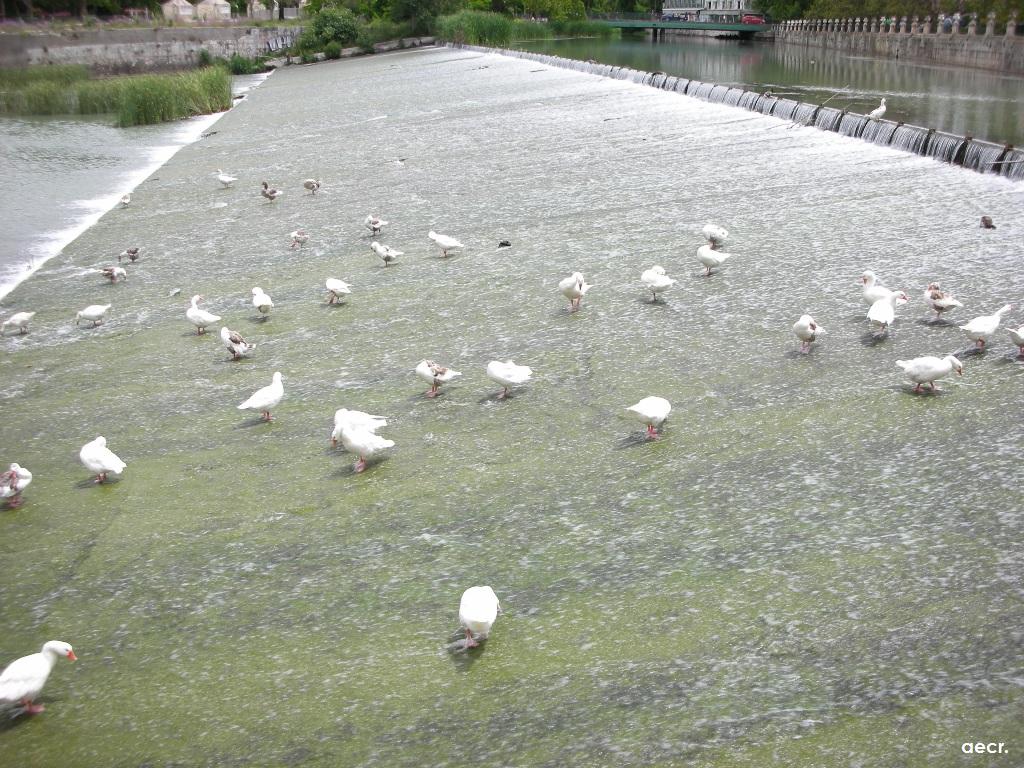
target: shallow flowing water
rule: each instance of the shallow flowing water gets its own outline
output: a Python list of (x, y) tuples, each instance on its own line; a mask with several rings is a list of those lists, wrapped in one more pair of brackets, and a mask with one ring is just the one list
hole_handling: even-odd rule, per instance
[[(80, 662), (56, 667), (44, 695), (45, 714), (0, 725), (4, 753), (21, 765), (627, 765), (962, 765), (962, 741), (1016, 742), (1021, 715), (1021, 364), (1003, 329), (1021, 324), (1023, 187), (867, 143), (641, 86), (467, 50), (430, 49), (279, 71), (217, 123), (217, 133), (180, 151), (152, 178), (2, 301), (2, 311), (38, 310), (30, 334), (2, 339), (3, 457), (36, 473), (22, 509), (0, 513), (0, 652), (6, 662), (54, 638), (72, 642)], [(986, 353), (963, 353), (965, 375), (932, 395), (912, 396), (893, 361), (969, 347), (957, 324), (1007, 303), (1016, 305)], [(328, 438), (337, 407), (384, 415), (396, 448), (362, 475)], [(453, 652), (460, 592), (475, 584), (491, 584), (505, 609), (482, 649)], [(871, 339), (856, 279), (868, 267), (912, 297), (885, 340)], [(183, 313), (193, 293), (257, 346), (248, 359), (232, 363), (214, 333), (198, 338)], [(99, 433), (129, 465), (121, 480), (97, 488), (76, 460), (78, 448)], [(647, 394), (668, 397), (674, 408), (659, 440), (647, 443), (624, 409)], [(726, 267), (706, 278), (694, 256), (708, 220), (730, 229)], [(491, 358), (532, 366), (535, 378), (503, 402), (482, 371)], [(270, 425), (234, 408), (281, 370), (286, 394)], [(966, 305), (948, 323), (931, 324), (920, 293), (937, 279)], [(426, 356), (464, 372), (433, 401), (411, 370)], [(94, 272), (130, 243), (143, 249), (126, 283), (110, 286)], [(659, 304), (649, 304), (638, 275), (656, 262), (680, 282)], [(387, 269), (369, 249), (368, 212), (391, 221), (380, 239), (406, 253)], [(809, 355), (800, 355), (789, 327), (807, 311), (829, 332)], [(573, 314), (556, 282), (577, 268), (595, 286)], [(109, 320), (94, 330), (73, 325), (74, 312), (90, 303), (112, 303)], [(348, 305), (327, 307), (322, 282), (334, 276), (354, 285)], [(459, 238), (467, 247), (443, 260), (425, 234), (432, 229)], [(248, 298), (257, 284), (275, 299), (269, 320), (256, 319)], [(241, 180), (221, 190), (209, 174), (218, 166)], [(257, 194), (262, 179), (286, 193), (271, 204)], [(311, 239), (291, 250), (289, 232), (302, 226)], [(315, 197), (300, 186), (307, 176), (323, 180)], [(977, 227), (984, 212), (999, 228)]]

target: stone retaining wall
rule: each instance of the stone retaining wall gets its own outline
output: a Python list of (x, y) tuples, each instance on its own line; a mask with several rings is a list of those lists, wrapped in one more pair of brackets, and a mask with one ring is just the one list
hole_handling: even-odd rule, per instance
[(852, 19), (804, 20), (785, 22), (775, 25), (775, 42), (803, 45), (885, 58), (916, 60), (1001, 71), (1009, 74), (1024, 75), (1024, 38), (1015, 35), (1016, 17), (998, 31), (993, 16), (982, 26), (973, 19), (965, 29), (943, 23), (944, 19), (918, 18), (864, 18)]
[(0, 66), (11, 67), (52, 64), (84, 64), (99, 72), (110, 73), (140, 72), (177, 69), (194, 66), (203, 50), (215, 57), (227, 58), (236, 53), (249, 58), (273, 54), (291, 46), (303, 29), (297, 26), (269, 27), (160, 27), (156, 28), (75, 30), (60, 34), (51, 32), (0, 34)]

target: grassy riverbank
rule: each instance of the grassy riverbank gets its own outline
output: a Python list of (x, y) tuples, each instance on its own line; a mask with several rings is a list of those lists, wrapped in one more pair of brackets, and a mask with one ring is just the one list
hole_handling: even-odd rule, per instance
[(438, 18), (436, 24), (436, 36), (442, 40), (458, 43), (488, 45), (504, 45), (517, 41), (552, 39), (558, 37), (613, 37), (619, 34), (618, 30), (607, 25), (583, 20), (573, 20), (553, 21), (541, 23), (513, 18), (495, 13), (465, 10), (458, 13)]
[(0, 70), (0, 114), (53, 116), (67, 115), (115, 114), (118, 125), (122, 127), (157, 123), (226, 110), (231, 104), (231, 83), (229, 70), (218, 65), (180, 73), (143, 75), (108, 78), (92, 78), (88, 69), (81, 66), (56, 66)]

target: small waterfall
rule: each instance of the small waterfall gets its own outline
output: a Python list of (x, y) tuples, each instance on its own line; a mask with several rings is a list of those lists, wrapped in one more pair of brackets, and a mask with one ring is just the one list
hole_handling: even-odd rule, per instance
[(843, 116), (843, 111), (834, 108), (822, 106), (818, 111), (815, 120), (815, 127), (824, 130), (836, 132)]
[(868, 120), (867, 116), (853, 113), (845, 113), (840, 123), (838, 131), (841, 135), (852, 137), (859, 137), (863, 131)]
[(931, 132), (927, 129), (911, 125), (899, 125), (894, 132), (890, 144), (893, 147), (916, 154), (925, 155)]
[(793, 114), (792, 120), (801, 125), (811, 125), (819, 106), (817, 105), (800, 102)]
[(784, 99), (727, 86), (697, 81), (660, 72), (644, 72), (625, 67), (568, 59), (533, 52), (450, 44), (450, 47), (497, 54), (534, 61), (553, 67), (562, 68), (645, 85), (694, 97), (706, 101), (734, 106), (844, 135), (954, 164), (983, 173), (992, 173), (1016, 180), (1024, 180), (1024, 151), (978, 140), (971, 140), (931, 129), (884, 120), (870, 120), (867, 116), (843, 111), (830, 107)]
[(730, 88), (724, 95), (722, 102), (725, 104), (732, 106), (737, 106), (743, 97), (747, 92), (739, 88)]
[(774, 116), (786, 120), (791, 120), (800, 102), (788, 99), (776, 99), (775, 109), (770, 113)]
[(927, 148), (927, 155), (941, 161), (949, 163), (953, 162), (958, 150), (962, 145), (964, 141), (963, 137), (959, 137), (946, 133), (937, 131), (932, 134), (932, 138)]

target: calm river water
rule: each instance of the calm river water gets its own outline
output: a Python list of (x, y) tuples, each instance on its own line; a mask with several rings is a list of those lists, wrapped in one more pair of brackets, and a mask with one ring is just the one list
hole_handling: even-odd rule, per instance
[[(30, 334), (0, 339), (3, 457), (36, 473), (21, 509), (0, 511), (0, 657), (5, 663), (55, 638), (73, 643), (79, 662), (59, 662), (45, 688), (45, 714), (0, 722), (0, 747), (9, 764), (40, 766), (757, 766), (951, 766), (982, 764), (960, 751), (964, 741), (1003, 742), (1020, 753), (1024, 592), (1020, 474), (1024, 369), (1004, 330), (1024, 323), (1024, 187), (816, 129), (778, 130), (783, 121), (646, 87), (488, 53), (427, 49), (280, 70), (216, 123), (215, 134), (184, 147), (134, 191), (131, 207), (113, 209), (2, 300), (2, 311), (37, 310)], [(395, 449), (361, 475), (329, 438), (334, 410), (344, 406), (384, 416)], [(481, 649), (457, 652), (459, 595), (474, 584), (491, 584), (505, 610)], [(885, 339), (871, 338), (857, 279), (866, 268), (911, 297)], [(894, 361), (959, 351), (965, 374), (932, 395), (913, 396)], [(216, 332), (198, 337), (184, 315), (191, 294), (257, 346), (245, 361), (230, 362)], [(99, 434), (129, 464), (119, 481), (96, 487), (76, 455)], [(674, 405), (660, 439), (648, 443), (624, 409), (651, 394)], [(729, 228), (727, 266), (707, 278), (694, 257), (707, 221)], [(956, 323), (1014, 304), (987, 351), (975, 354)], [(286, 395), (268, 425), (235, 406), (282, 371)], [(483, 373), (489, 360), (511, 358), (535, 374), (506, 401)], [(920, 293), (936, 279), (964, 302), (948, 322), (932, 323)], [(432, 401), (412, 369), (427, 357), (464, 373)], [(111, 285), (94, 272), (130, 242), (143, 248), (127, 283)], [(405, 253), (393, 267), (381, 266), (361, 221), (372, 212), (390, 221), (380, 239)], [(790, 326), (808, 311), (829, 331), (810, 354), (800, 355)], [(595, 285), (574, 314), (556, 284), (574, 269)], [(679, 283), (653, 305), (638, 278), (658, 263)], [(112, 304), (106, 324), (76, 328), (73, 313), (92, 303)], [(347, 305), (327, 306), (323, 281), (333, 276), (354, 286)], [(466, 247), (443, 260), (426, 235), (430, 229), (457, 237)], [(249, 301), (253, 285), (274, 297), (270, 319), (257, 318)], [(209, 174), (217, 166), (241, 179), (223, 190)], [(286, 193), (272, 204), (258, 194), (262, 179)], [(302, 226), (311, 239), (293, 250), (289, 233)], [(324, 182), (315, 197), (301, 187), (308, 176)], [(984, 212), (999, 228), (978, 228)]]
[(935, 65), (926, 63), (871, 58), (803, 46), (735, 41), (678, 35), (657, 43), (632, 37), (615, 40), (562, 40), (517, 44), (520, 48), (581, 60), (593, 60), (649, 72), (664, 71), (668, 74), (756, 91), (771, 90), (778, 95), (818, 105), (827, 99), (830, 106), (866, 114), (877, 106), (881, 97), (887, 98), (886, 118), (999, 143), (1024, 144), (1024, 78), (986, 71)]

